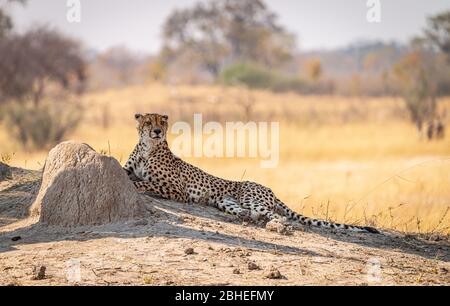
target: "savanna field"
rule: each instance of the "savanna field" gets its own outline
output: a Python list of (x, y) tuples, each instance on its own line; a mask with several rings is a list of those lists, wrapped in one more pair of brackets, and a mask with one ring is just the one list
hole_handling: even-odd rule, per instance
[[(408, 232), (450, 234), (450, 136), (440, 141), (427, 141), (419, 137), (413, 124), (408, 121), (408, 116), (401, 98), (352, 98), (332, 96), (301, 96), (293, 94), (280, 94), (234, 88), (203, 86), (185, 86), (173, 87), (155, 83), (150, 85), (120, 88), (87, 93), (81, 100), (84, 111), (83, 123), (67, 138), (87, 143), (101, 153), (115, 157), (123, 164), (137, 141), (134, 118), (136, 112), (157, 112), (169, 115), (171, 123), (178, 121), (192, 122), (194, 113), (202, 113), (204, 123), (211, 121), (264, 121), (280, 123), (280, 163), (275, 169), (261, 169), (260, 159), (240, 158), (231, 159), (191, 158), (185, 159), (214, 175), (234, 180), (251, 180), (270, 187), (289, 206), (306, 215), (341, 222), (366, 224)], [(11, 137), (4, 126), (0, 126), (0, 152), (3, 160), (14, 166), (38, 170), (43, 167), (47, 151), (26, 152)], [(440, 108), (450, 109), (450, 98), (440, 99)]]

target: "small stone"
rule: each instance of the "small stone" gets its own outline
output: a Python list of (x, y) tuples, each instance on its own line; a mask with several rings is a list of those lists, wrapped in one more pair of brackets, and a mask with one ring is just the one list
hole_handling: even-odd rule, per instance
[(442, 274), (448, 274), (449, 272), (450, 271), (446, 268), (443, 267), (439, 269), (439, 273)]
[(15, 242), (20, 240), (23, 238), (20, 236), (16, 236), (10, 239)]
[(241, 271), (237, 268), (236, 268), (233, 270), (233, 274), (238, 275), (242, 274), (241, 273)]
[(34, 267), (32, 280), (41, 280), (45, 279), (46, 275), (46, 267), (44, 266), (39, 266), (41, 267), (35, 266), (37, 267)]
[(184, 253), (187, 255), (191, 255), (195, 254), (195, 252), (193, 248), (189, 248), (185, 249)]
[(277, 220), (272, 220), (266, 224), (266, 229), (270, 231), (279, 233), (280, 234), (286, 234), (288, 231), (286, 226), (281, 222)]
[(271, 279), (286, 279), (286, 277), (285, 277), (281, 274), (279, 270), (274, 267), (271, 267), (266, 275), (266, 278)]
[(248, 269), (251, 271), (257, 270), (261, 270), (260, 266), (259, 266), (254, 262), (249, 262), (248, 265)]

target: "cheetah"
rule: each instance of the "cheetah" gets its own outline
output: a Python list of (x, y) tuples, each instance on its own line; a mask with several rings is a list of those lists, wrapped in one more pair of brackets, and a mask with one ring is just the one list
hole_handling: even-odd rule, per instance
[(139, 141), (123, 168), (132, 180), (138, 191), (152, 194), (162, 198), (189, 204), (201, 204), (215, 207), (228, 214), (233, 215), (244, 221), (254, 222), (278, 220), (299, 223), (303, 225), (333, 229), (340, 229), (358, 232), (379, 233), (375, 228), (338, 224), (306, 217), (295, 212), (278, 199), (270, 189), (254, 182), (245, 181), (241, 182), (222, 179), (209, 174), (177, 157), (171, 152), (166, 139), (168, 128), (168, 116), (156, 114), (136, 114), (137, 126)]

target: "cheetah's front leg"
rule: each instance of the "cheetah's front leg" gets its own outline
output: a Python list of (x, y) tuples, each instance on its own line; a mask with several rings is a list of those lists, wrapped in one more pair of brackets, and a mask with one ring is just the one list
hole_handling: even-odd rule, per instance
[(132, 153), (123, 167), (123, 169), (127, 174), (131, 181), (132, 179), (133, 183), (135, 181), (140, 181), (141, 179), (137, 176), (135, 171), (138, 167), (138, 160), (139, 158), (137, 156), (138, 152), (138, 148), (136, 147)]
[(151, 181), (138, 181), (133, 183), (138, 192), (148, 193), (151, 195), (163, 198), (164, 199), (175, 201), (183, 203), (186, 203), (186, 197), (180, 192), (173, 187), (166, 187), (155, 184)]
[(155, 195), (159, 195), (160, 192), (158, 187), (154, 185), (150, 182), (140, 181), (133, 181), (133, 183), (136, 189), (140, 192), (145, 192), (154, 193)]

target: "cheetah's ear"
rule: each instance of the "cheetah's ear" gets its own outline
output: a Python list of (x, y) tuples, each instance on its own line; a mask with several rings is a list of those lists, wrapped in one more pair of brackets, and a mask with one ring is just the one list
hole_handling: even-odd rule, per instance
[(143, 117), (143, 115), (138, 113), (139, 114), (135, 114), (135, 119), (140, 123), (142, 121)]
[(164, 115), (163, 114), (162, 119), (167, 122), (169, 119), (170, 118), (166, 115)]

